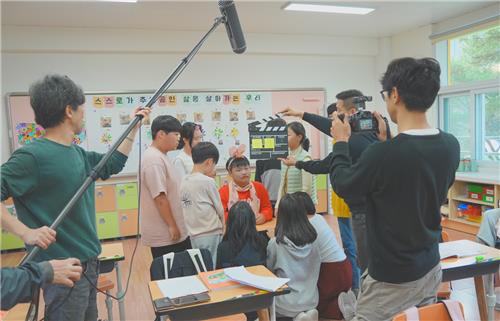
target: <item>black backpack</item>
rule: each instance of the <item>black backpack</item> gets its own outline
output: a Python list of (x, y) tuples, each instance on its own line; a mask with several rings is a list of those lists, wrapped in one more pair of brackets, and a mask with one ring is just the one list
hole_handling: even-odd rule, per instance
[(152, 281), (179, 277), (195, 275), (199, 273), (213, 270), (213, 264), (211, 254), (208, 249), (191, 249), (176, 253), (172, 252), (156, 258), (153, 261), (150, 268), (150, 276)]

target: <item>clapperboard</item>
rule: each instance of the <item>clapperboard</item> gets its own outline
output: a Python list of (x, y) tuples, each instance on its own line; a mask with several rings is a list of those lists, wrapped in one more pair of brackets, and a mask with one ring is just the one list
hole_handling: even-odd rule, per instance
[(286, 121), (277, 116), (271, 116), (261, 121), (256, 121), (248, 124), (250, 153), (250, 159), (271, 159), (281, 157), (287, 157), (288, 153), (288, 147), (287, 128)]

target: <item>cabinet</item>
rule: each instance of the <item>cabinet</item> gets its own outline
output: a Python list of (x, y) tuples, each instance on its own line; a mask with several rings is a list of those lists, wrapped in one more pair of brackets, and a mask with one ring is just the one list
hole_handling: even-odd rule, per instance
[(500, 197), (500, 179), (498, 175), (477, 173), (457, 173), (455, 181), (449, 190), (448, 197), (448, 207), (442, 208), (442, 213), (445, 214), (448, 212), (448, 217), (450, 221), (458, 222), (464, 224), (478, 227), (482, 218), (480, 215), (486, 210), (499, 207)]

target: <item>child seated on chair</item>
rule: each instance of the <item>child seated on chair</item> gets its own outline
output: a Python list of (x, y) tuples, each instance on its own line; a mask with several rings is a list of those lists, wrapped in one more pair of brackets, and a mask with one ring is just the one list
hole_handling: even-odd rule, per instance
[(266, 256), (267, 240), (257, 231), (254, 212), (248, 203), (243, 201), (239, 201), (233, 205), (229, 211), (226, 230), (222, 242), (218, 245), (216, 266), (218, 269), (223, 268), (242, 265), (245, 266), (266, 265)]
[(315, 242), (319, 244), (321, 262), (321, 266), (317, 285), (319, 293), (319, 303), (317, 307), (320, 316), (326, 318), (343, 319), (338, 304), (338, 297), (341, 292), (348, 291), (352, 285), (352, 267), (343, 250), (339, 245), (333, 231), (324, 218), (320, 215), (316, 214), (316, 210), (313, 202), (310, 196), (304, 192), (296, 192), (292, 194), (295, 195), (302, 201), (305, 208), (307, 217), (315, 229), (318, 235)]
[(272, 220), (273, 212), (268, 193), (263, 184), (259, 182), (251, 182), (250, 178), (251, 176), (250, 162), (243, 154), (246, 146), (240, 145), (239, 149), (233, 148), (229, 151), (231, 156), (226, 163), (226, 168), (231, 179), (227, 184), (221, 187), (219, 191), (224, 210), (226, 220), (230, 209), (237, 201), (245, 201), (249, 203), (254, 213), (257, 224), (262, 224), (268, 221)]
[[(244, 201), (239, 201), (234, 204), (229, 211), (226, 229), (222, 242), (218, 245), (216, 267), (218, 269), (242, 265), (246, 267), (266, 264), (266, 257), (267, 239), (257, 231), (256, 224), (255, 215), (250, 205)], [(261, 310), (256, 313), (252, 312), (246, 313), (247, 320), (255, 320), (259, 316), (267, 314), (267, 310)]]
[(181, 183), (181, 198), (185, 222), (191, 241), (192, 248), (204, 249), (208, 249), (212, 256), (212, 261), (215, 263), (217, 247), (222, 239), (223, 228), (224, 224), (224, 212), (213, 176), (215, 176), (215, 167), (219, 158), (219, 154), (215, 145), (209, 142), (202, 142), (193, 147), (192, 152), (192, 156), (194, 165), (192, 173), (185, 176)]
[(315, 309), (319, 301), (317, 284), (320, 270), (321, 261), (319, 244), (315, 242), (318, 235), (315, 229), (306, 216), (306, 211), (302, 202), (296, 195), (286, 193), (281, 200), (278, 208), (277, 223), (275, 231), (275, 237), (270, 240), (267, 249), (267, 267), (279, 277), (289, 278), (288, 286), (291, 292), (286, 295), (276, 297), (276, 311), (279, 317), (284, 317), (289, 320), (300, 321), (317, 321), (319, 312)]

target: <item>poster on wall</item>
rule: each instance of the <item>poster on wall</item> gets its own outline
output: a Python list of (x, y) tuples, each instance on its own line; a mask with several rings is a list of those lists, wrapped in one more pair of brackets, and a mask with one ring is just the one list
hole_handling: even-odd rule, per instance
[[(312, 89), (308, 90), (284, 90), (272, 91), (268, 90), (228, 91), (196, 91), (168, 92), (161, 96), (153, 106), (149, 119), (143, 120), (140, 132), (141, 143), (138, 133), (124, 170), (118, 175), (136, 175), (139, 164), (139, 151), (144, 152), (152, 143), (151, 128), (151, 121), (159, 115), (170, 115), (177, 118), (182, 123), (190, 121), (201, 125), (203, 130), (203, 140), (213, 142), (221, 153), (218, 167), (223, 168), (229, 156), (229, 149), (234, 146), (246, 145), (246, 156), (251, 159), (251, 145), (248, 124), (271, 116), (287, 107), (319, 114), (324, 106), (325, 91), (321, 89)], [(96, 94), (86, 93), (84, 130), (74, 137), (74, 143), (87, 150), (105, 153), (123, 132), (132, 120), (131, 114), (137, 106), (144, 106), (154, 92), (110, 92)], [(8, 95), (9, 120), (12, 151), (36, 140), (44, 136), (44, 129), (34, 121), (34, 116), (27, 94)], [(320, 145), (319, 134), (304, 122), (307, 134), (311, 141), (313, 158), (320, 157)], [(262, 148), (271, 146), (269, 141), (264, 138)], [(283, 141), (280, 147), (282, 151), (287, 147)], [(175, 157), (176, 153), (172, 152), (168, 156)], [(256, 160), (252, 159), (250, 163), (254, 164)], [(267, 157), (263, 153), (260, 157)]]

